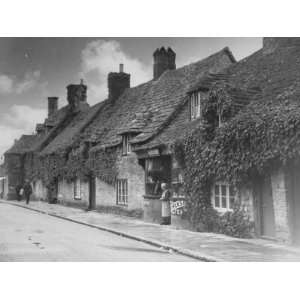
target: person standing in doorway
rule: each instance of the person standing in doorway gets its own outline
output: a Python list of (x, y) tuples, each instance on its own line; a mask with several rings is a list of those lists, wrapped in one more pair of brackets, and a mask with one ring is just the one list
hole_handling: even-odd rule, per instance
[(169, 189), (168, 190), (167, 185), (164, 181), (161, 185), (162, 193), (160, 200), (161, 200), (162, 206), (162, 210), (161, 212), (162, 216), (162, 220), (161, 225), (170, 225), (171, 223), (171, 202), (170, 204), (171, 198), (171, 193)]
[(27, 181), (26, 179), (24, 187), (24, 192), (26, 200), (26, 204), (29, 204), (31, 193), (32, 195), (32, 188), (30, 183), (28, 179)]

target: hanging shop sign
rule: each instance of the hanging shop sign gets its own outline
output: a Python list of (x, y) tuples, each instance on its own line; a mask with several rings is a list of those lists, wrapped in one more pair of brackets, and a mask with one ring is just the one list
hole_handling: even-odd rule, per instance
[(171, 204), (171, 214), (174, 215), (181, 215), (183, 214), (183, 210), (185, 205), (185, 201), (183, 200), (179, 200), (177, 201), (172, 201)]

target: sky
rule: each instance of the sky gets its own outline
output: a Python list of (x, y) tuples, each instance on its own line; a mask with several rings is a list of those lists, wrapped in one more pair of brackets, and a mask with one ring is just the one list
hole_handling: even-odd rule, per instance
[(88, 86), (88, 101), (91, 105), (104, 100), (107, 96), (107, 74), (112, 71), (118, 71), (120, 62), (124, 64), (124, 71), (131, 74), (131, 87), (152, 79), (153, 53), (158, 46), (171, 47), (176, 53), (176, 64), (177, 68), (204, 58), (228, 46), (237, 60), (244, 58), (262, 47), (262, 38), (153, 38), (126, 38), (91, 37), (87, 38), (0, 38), (0, 131), (1, 135), (0, 146), (0, 156), (23, 134), (30, 134), (34, 132), (35, 124), (43, 121), (47, 114), (47, 96), (59, 96), (59, 107), (66, 105), (66, 85), (73, 83), (79, 83), (82, 78)]

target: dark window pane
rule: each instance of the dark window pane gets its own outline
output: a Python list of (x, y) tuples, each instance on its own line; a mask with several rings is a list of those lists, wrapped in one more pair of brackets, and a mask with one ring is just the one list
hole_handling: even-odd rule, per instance
[(222, 208), (226, 208), (227, 207), (226, 198), (227, 197), (222, 197)]
[(235, 195), (235, 191), (233, 186), (231, 184), (229, 187), (229, 195), (232, 197), (236, 196)]
[(219, 194), (219, 185), (215, 185), (215, 195), (218, 196)]
[(215, 207), (220, 207), (220, 199), (217, 195), (215, 198)]
[(226, 185), (222, 185), (221, 188), (222, 196), (226, 196)]
[(233, 209), (235, 198), (234, 197), (230, 197), (229, 202), (229, 208), (232, 209)]

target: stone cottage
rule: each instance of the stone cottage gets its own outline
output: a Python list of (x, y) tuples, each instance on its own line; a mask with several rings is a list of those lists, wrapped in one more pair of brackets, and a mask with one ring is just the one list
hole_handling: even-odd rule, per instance
[[(298, 126), (299, 112), (300, 38), (263, 38), (263, 48), (246, 58), (227, 68), (218, 74), (212, 74), (202, 79), (191, 88), (190, 95), (191, 119), (196, 119), (194, 129), (202, 127), (210, 128), (210, 135), (205, 146), (206, 153), (202, 152), (203, 157), (210, 157), (205, 163), (195, 162), (195, 168), (201, 168), (204, 177), (205, 173), (215, 179), (210, 182), (210, 200), (213, 208), (222, 214), (233, 210), (234, 203), (239, 202), (254, 223), (256, 235), (271, 238), (299, 243), (300, 237), (299, 214), (299, 163)], [(162, 141), (171, 135), (168, 131), (172, 132), (172, 126), (177, 136), (178, 130), (175, 124), (180, 121), (174, 120), (174, 124), (162, 133)], [(187, 131), (193, 131), (193, 121)], [(205, 167), (209, 172), (204, 171)]]
[[(146, 221), (159, 222), (160, 218), (159, 184), (165, 180), (173, 190), (172, 223), (182, 227), (190, 227), (181, 217), (185, 204), (184, 171), (175, 154), (174, 144), (179, 140), (183, 140), (204, 126), (210, 130), (207, 145), (212, 156), (203, 163), (195, 161), (193, 168), (207, 166), (212, 177), (208, 187), (211, 206), (221, 214), (232, 211), (235, 202), (239, 202), (255, 224), (256, 235), (296, 242), (300, 239), (298, 188), (299, 169), (297, 159), (297, 122), (289, 114), (298, 112), (300, 47), (299, 38), (264, 38), (263, 48), (237, 63), (228, 48), (198, 62), (176, 69), (176, 54), (170, 49), (161, 48), (154, 51), (153, 79), (136, 87), (130, 88), (130, 74), (125, 73), (121, 64), (119, 72), (108, 74), (108, 98), (91, 107), (87, 104), (87, 88), (83, 83), (67, 86), (67, 104), (58, 110), (57, 97), (48, 98), (48, 117), (43, 124), (37, 124), (35, 135), (23, 136), (5, 154), (8, 184), (8, 198), (13, 199), (16, 185), (29, 177), (33, 183), (35, 197), (47, 200), (55, 200), (92, 209), (96, 208), (143, 217)], [(289, 118), (285, 123), (280, 123), (278, 128), (291, 128), (287, 135), (289, 140), (275, 134), (267, 125), (277, 124), (280, 114)], [(230, 138), (233, 150), (218, 153), (215, 147)], [(251, 140), (260, 126), (264, 128), (264, 138), (259, 142)], [(250, 145), (247, 152), (245, 144), (240, 145), (237, 136)], [(232, 183), (242, 177), (248, 178), (238, 185)], [(263, 150), (253, 146), (263, 145), (266, 140), (268, 144)], [(247, 123), (255, 125), (247, 131)], [(253, 153), (258, 153), (259, 159), (255, 158)], [(235, 127), (241, 128), (236, 135)], [(247, 164), (247, 171), (242, 162)], [(243, 169), (243, 173), (236, 170)], [(237, 167), (232, 168), (231, 163)]]
[[(103, 207), (141, 216), (145, 212), (145, 220), (158, 221), (159, 182), (166, 181), (171, 184), (173, 159), (169, 152), (158, 147), (145, 152), (140, 149), (163, 131), (174, 118), (183, 110), (188, 121), (189, 115), (187, 106), (189, 87), (211, 72), (216, 73), (234, 63), (235, 59), (228, 48), (222, 50), (201, 61), (176, 69), (176, 55), (171, 48), (166, 49), (162, 47), (154, 52), (153, 79), (136, 87), (130, 88), (130, 74), (125, 73), (121, 64), (119, 72), (108, 74), (108, 98), (91, 107), (87, 103), (87, 87), (83, 84), (67, 86), (67, 96), (68, 104), (58, 110), (57, 98), (53, 97), (48, 99), (49, 116), (43, 124), (37, 124), (37, 134), (30, 137), (35, 141), (28, 143), (28, 148), (22, 147), (22, 153), (16, 153), (19, 161), (19, 168), (11, 168), (13, 153), (13, 148), (6, 153), (6, 162), (8, 173), (15, 172), (19, 175), (9, 174), (9, 184), (12, 198), (15, 185), (28, 177), (33, 183), (34, 195), (39, 199), (53, 199), (85, 206), (90, 208)], [(159, 171), (156, 167), (161, 163)], [(16, 143), (21, 145), (21, 140)]]

